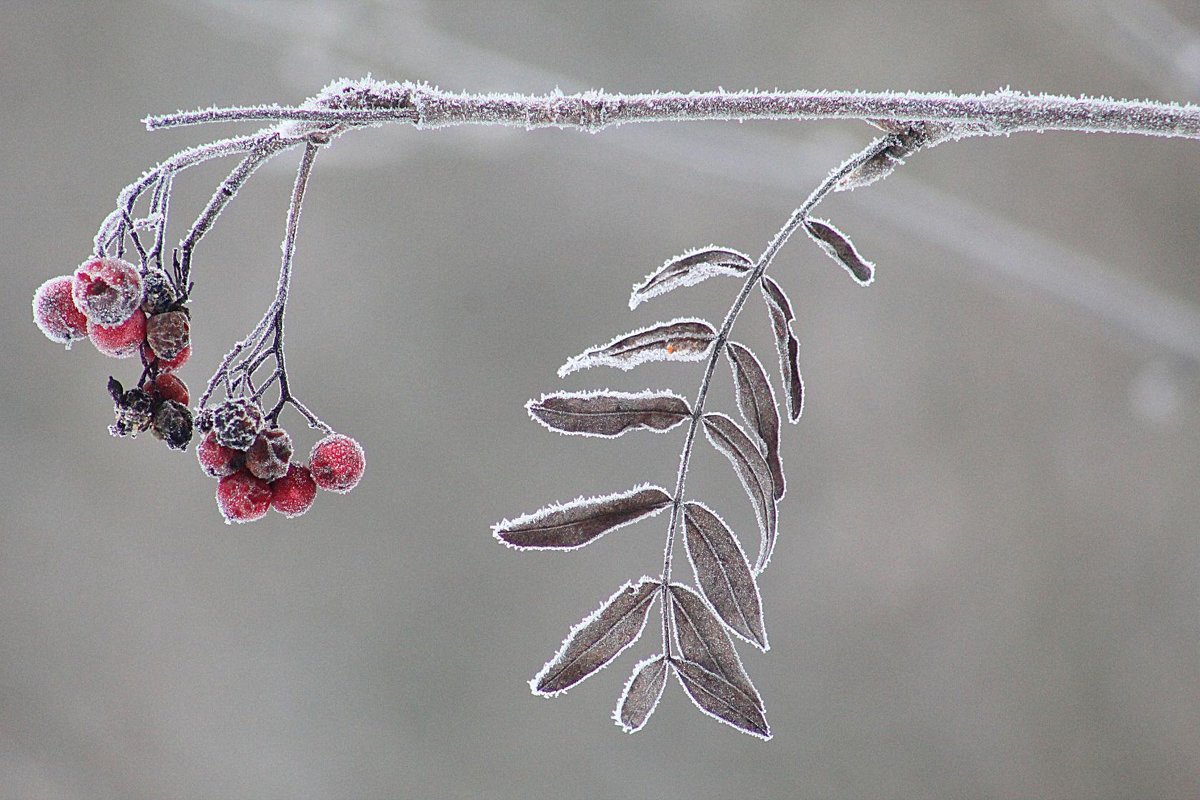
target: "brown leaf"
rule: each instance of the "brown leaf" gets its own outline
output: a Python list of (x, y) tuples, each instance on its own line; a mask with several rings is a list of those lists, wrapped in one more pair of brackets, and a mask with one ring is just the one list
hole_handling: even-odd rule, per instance
[(777, 516), (773, 485), (769, 469), (763, 456), (745, 432), (731, 419), (718, 413), (704, 414), (704, 430), (709, 441), (729, 459), (753, 505), (762, 536), (758, 558), (754, 569), (756, 573), (764, 568), (774, 548), (777, 530)]
[(756, 696), (751, 697), (722, 677), (693, 662), (682, 659), (672, 659), (671, 664), (681, 684), (691, 700), (702, 712), (751, 735), (767, 740), (772, 737), (762, 706), (761, 699)]
[(608, 532), (655, 514), (672, 504), (672, 498), (665, 490), (656, 486), (642, 485), (624, 492), (588, 498), (579, 498), (566, 504), (553, 504), (533, 513), (493, 525), (493, 535), (505, 544), (518, 549), (575, 549), (585, 545)]
[(636, 665), (623, 691), (614, 714), (614, 719), (626, 733), (633, 733), (642, 729), (655, 709), (664, 691), (668, 669), (666, 660), (661, 654), (650, 659), (645, 660)]
[(559, 651), (529, 683), (534, 694), (552, 696), (563, 692), (601, 669), (639, 638), (645, 626), (650, 607), (661, 586), (657, 579), (643, 577), (637, 584), (626, 583), (594, 612), (572, 628)]
[(784, 387), (784, 393), (790, 421), (794, 423), (800, 418), (803, 408), (803, 383), (799, 368), (799, 342), (792, 329), (794, 316), (790, 302), (786, 295), (776, 282), (765, 274), (761, 279), (760, 286), (771, 317)]
[(780, 457), (780, 422), (778, 409), (774, 395), (760, 361), (749, 349), (736, 342), (729, 342), (725, 349), (734, 373), (736, 402), (743, 418), (757, 434), (763, 445), (763, 451), (772, 475), (776, 500), (782, 499), (786, 485)]
[(605, 345), (591, 349), (569, 360), (557, 371), (561, 378), (573, 372), (597, 366), (610, 366), (625, 370), (650, 361), (698, 361), (704, 359), (716, 336), (716, 332), (708, 322), (694, 318), (686, 318), (658, 324), (632, 332), (617, 338)]
[(701, 503), (689, 502), (684, 505), (685, 546), (700, 588), (705, 598), (729, 628), (743, 638), (765, 651), (768, 647), (763, 618), (760, 592), (744, 551), (728, 527), (720, 517)]
[(685, 658), (720, 676), (760, 703), (757, 693), (743, 667), (726, 629), (713, 612), (693, 590), (681, 584), (672, 584), (670, 588), (671, 610), (681, 654)]
[(597, 392), (560, 392), (544, 395), (540, 399), (528, 401), (526, 407), (531, 417), (548, 428), (562, 433), (614, 438), (632, 429), (665, 431), (675, 427), (691, 416), (691, 410), (685, 398), (668, 391), (632, 393), (612, 391)]
[(857, 282), (865, 286), (873, 282), (874, 265), (861, 257), (851, 241), (829, 222), (814, 218), (807, 218), (804, 224), (806, 231), (830, 257), (842, 264)]
[(694, 285), (711, 277), (722, 275), (739, 277), (746, 274), (753, 268), (754, 262), (745, 254), (729, 249), (711, 246), (683, 254), (667, 261), (655, 272), (647, 276), (642, 283), (634, 287), (629, 303), (631, 310), (642, 302), (680, 287)]

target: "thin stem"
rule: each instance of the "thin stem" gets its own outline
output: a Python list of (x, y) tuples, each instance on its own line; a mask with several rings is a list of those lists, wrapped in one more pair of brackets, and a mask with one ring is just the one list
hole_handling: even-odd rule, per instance
[(103, 255), (110, 243), (124, 234), (124, 215), (129, 213), (142, 193), (161, 179), (211, 159), (252, 150), (266, 135), (259, 133), (250, 135), (219, 140), (185, 150), (147, 171), (135, 182), (127, 186), (118, 194), (117, 206), (102, 223), (94, 240), (94, 250), (97, 255)]
[(622, 94), (593, 91), (570, 95), (475, 94), (446, 92), (422, 83), (387, 83), (366, 79), (333, 83), (299, 107), (262, 106), (203, 110), (149, 117), (144, 121), (149, 129), (228, 121), (257, 120), (287, 120), (311, 123), (336, 122), (353, 127), (401, 120), (425, 128), (465, 124), (497, 124), (532, 128), (555, 127), (592, 131), (634, 122), (771, 119), (775, 120), (860, 119), (924, 120), (951, 123), (963, 127), (955, 136), (1008, 134), (1023, 131), (1060, 130), (1131, 133), (1156, 136), (1200, 138), (1200, 105), (1025, 94), (1007, 91), (970, 95), (927, 93), (812, 92), (713, 92)]
[[(275, 424), (283, 407), (290, 404), (298, 410), (312, 426), (329, 431), (329, 427), (292, 395), (287, 373), (283, 343), (285, 315), (303, 200), (316, 155), (324, 142), (308, 141), (299, 165), (286, 218), (279, 277), (275, 297), (256, 327), (225, 356), (200, 399), (199, 407), (203, 409), (218, 385), (225, 384), (226, 395), (244, 385), (252, 398), (257, 400), (272, 383), (278, 381), (279, 399), (265, 417), (269, 423)], [(274, 146), (246, 158), (227, 180), (235, 190), (261, 162), (288, 145)], [(262, 385), (256, 388), (252, 380), (253, 373), (273, 356), (275, 368)], [(224, 204), (231, 195), (218, 190), (210, 204)]]
[(716, 366), (735, 322), (750, 295), (783, 246), (808, 217), (813, 209), (835, 188), (838, 182), (862, 165), (900, 142), (896, 135), (878, 138), (831, 172), (792, 214), (770, 242), (749, 274), (725, 317), (714, 341), (693, 406), (692, 413), (681, 454), (664, 551), (662, 579), (662, 622), (664, 655), (671, 657), (671, 624), (669, 589), (673, 560), (673, 548), (681, 517), (686, 479), (698, 429), (703, 423), (704, 406)]
[(256, 169), (272, 157), (295, 143), (283, 140), (275, 133), (263, 139), (230, 173), (221, 183), (180, 243), (180, 271), (181, 289), (187, 286), (189, 280), (192, 254), (197, 243), (211, 228), (220, 214)]

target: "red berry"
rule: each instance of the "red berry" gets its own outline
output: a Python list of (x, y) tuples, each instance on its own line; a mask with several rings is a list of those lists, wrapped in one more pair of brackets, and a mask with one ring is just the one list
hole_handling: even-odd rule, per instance
[(171, 311), (152, 315), (148, 318), (146, 326), (146, 343), (150, 349), (158, 358), (166, 360), (177, 358), (190, 343), (190, 321), (187, 313), (180, 311)]
[(218, 506), (227, 523), (233, 522), (244, 523), (259, 519), (267, 513), (271, 505), (272, 491), (267, 482), (254, 476), (244, 469), (220, 479), (216, 492)]
[(365, 467), (365, 454), (360, 444), (351, 437), (334, 433), (315, 443), (310, 455), (310, 469), (314, 480), (320, 488), (340, 493), (348, 492), (356, 486), (363, 474)]
[(131, 264), (120, 259), (103, 257), (90, 259), (78, 267), (74, 273), (72, 291), (75, 304), (87, 317), (90, 322), (111, 327), (124, 322), (143, 303), (143, 283), (138, 269)]
[(139, 309), (135, 309), (133, 313), (124, 321), (114, 326), (108, 327), (101, 325), (90, 319), (87, 326), (89, 338), (102, 354), (116, 358), (124, 358), (136, 354), (145, 336), (146, 315)]
[(272, 481), (283, 477), (287, 474), (289, 463), (293, 453), (292, 440), (285, 430), (278, 428), (271, 428), (260, 433), (246, 454), (246, 468), (254, 475), (268, 481)]
[(75, 306), (72, 296), (73, 280), (71, 276), (59, 276), (46, 281), (36, 290), (33, 300), (33, 314), (35, 322), (43, 333), (52, 341), (69, 346), (72, 341), (87, 336), (87, 317)]
[(160, 374), (152, 383), (148, 381), (141, 387), (148, 393), (154, 394), (163, 399), (175, 401), (185, 406), (189, 405), (190, 396), (186, 384), (174, 374)]
[(271, 506), (277, 511), (290, 518), (302, 515), (312, 506), (317, 490), (317, 486), (308, 468), (300, 465), (293, 464), (288, 467), (286, 475), (270, 483), (271, 495)]
[(214, 432), (210, 431), (201, 441), (197, 448), (197, 458), (203, 471), (211, 477), (220, 478), (230, 475), (238, 471), (244, 464), (244, 453), (221, 445), (217, 442)]
[(157, 368), (160, 373), (164, 373), (175, 372), (189, 360), (192, 350), (190, 345), (186, 346), (175, 358), (168, 360), (156, 357), (155, 353), (150, 347), (148, 343), (143, 343), (141, 349), (142, 357), (144, 363), (149, 364), (157, 359)]

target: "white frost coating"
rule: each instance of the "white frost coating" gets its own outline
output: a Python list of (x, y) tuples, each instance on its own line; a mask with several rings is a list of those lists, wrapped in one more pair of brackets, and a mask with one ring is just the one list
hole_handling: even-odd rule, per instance
[[(682, 678), (679, 671), (672, 664), (672, 669), (685, 693), (694, 705), (704, 714), (737, 730), (768, 742), (773, 737), (766, 719), (765, 707), (760, 709), (764, 723), (768, 727), (765, 735), (739, 726), (726, 719), (715, 714), (705, 708), (695, 699)], [(705, 669), (694, 662), (690, 662), (699, 669)]]
[(649, 618), (649, 608), (653, 605), (654, 597), (652, 596), (637, 634), (606, 661), (579, 681), (563, 689), (549, 692), (538, 690), (537, 685), (541, 680), (562, 657), (576, 635), (599, 617), (603, 611), (617, 599), (623, 592), (639, 592), (648, 582), (659, 586), (660, 580), (643, 575), (636, 583), (627, 582), (623, 585), (591, 613), (573, 626), (555, 654), (529, 682), (531, 692), (535, 695), (545, 697), (553, 697), (564, 693), (588, 678), (601, 671), (618, 658), (620, 654), (639, 640), (643, 633)]
[[(525, 406), (526, 410), (531, 419), (547, 429), (565, 436), (583, 436), (610, 440), (618, 437), (605, 434), (592, 433), (583, 431), (567, 431), (551, 426), (534, 414), (532, 409), (533, 405), (542, 403), (549, 398), (572, 398), (587, 399), (600, 396), (607, 396), (628, 399), (642, 399), (666, 397), (673, 397), (687, 403), (686, 398), (669, 390), (654, 390), (646, 389), (635, 393), (607, 389), (572, 392), (553, 392), (545, 393), (536, 400), (530, 399)], [(665, 432), (665, 430), (651, 429), (655, 432)]]
[[(667, 260), (656, 270), (645, 277), (640, 283), (633, 286), (628, 306), (632, 310), (643, 302), (666, 293), (676, 288), (693, 286), (711, 277), (721, 275), (737, 277), (744, 276), (753, 265), (753, 261), (748, 255), (735, 250), (711, 244), (705, 247), (696, 248)], [(736, 268), (727, 263), (697, 263), (684, 271), (653, 286), (648, 284), (676, 264), (698, 254), (717, 250), (730, 253), (745, 266)]]
[[(634, 727), (626, 726), (620, 715), (631, 687), (634, 681), (644, 669), (655, 662), (665, 661), (663, 655), (659, 654), (655, 656), (644, 659), (636, 664), (625, 684), (612, 715), (615, 723), (625, 732), (631, 734), (640, 730), (645, 726), (656, 709), (664, 693), (666, 684), (665, 673), (660, 687), (641, 725)], [(664, 663), (663, 670), (670, 670), (669, 665)]]
[(629, 497), (646, 490), (658, 490), (669, 498), (671, 493), (659, 486), (643, 482), (626, 491), (588, 497), (582, 495), (571, 501), (563, 503), (551, 503), (534, 512), (524, 514), (511, 520), (507, 519), (492, 525), (493, 537), (509, 548), (521, 551), (534, 550), (554, 550), (563, 551), (579, 549), (611, 532), (656, 515), (670, 506), (669, 502), (662, 507), (625, 522), (619, 523), (608, 529), (603, 533), (583, 544), (573, 547), (542, 548), (517, 545), (504, 540), (500, 534), (503, 529), (527, 525), (536, 522), (553, 513)]
[[(750, 564), (744, 550), (732, 527), (716, 512), (704, 503), (699, 501), (688, 501), (687, 505), (693, 505), (703, 508), (721, 523), (729, 533), (735, 544), (746, 566), (752, 577), (757, 575)], [(764, 640), (762, 646), (756, 641), (747, 637), (727, 624), (719, 613), (716, 618), (721, 619), (726, 629), (731, 632), (739, 638), (764, 652), (768, 651), (770, 647), (764, 623), (763, 630)], [(691, 566), (699, 589), (699, 593), (708, 605), (712, 606), (704, 592), (703, 584), (700, 578), (700, 572), (692, 556), (691, 549), (687, 544), (686, 531), (684, 541), (686, 555)], [(757, 580), (753, 580), (752, 584), (757, 598), (760, 610), (764, 607), (760, 589)]]
[(626, 339), (662, 328), (683, 324), (691, 324), (705, 326), (715, 338), (716, 332), (706, 320), (693, 317), (685, 317), (659, 323), (629, 332), (616, 337), (604, 345), (592, 348), (568, 360), (557, 372), (560, 379), (574, 372), (598, 366), (608, 366), (627, 371), (644, 363), (655, 361), (701, 361), (706, 357), (712, 346), (711, 340), (705, 347), (698, 350), (680, 349), (669, 353), (666, 348), (644, 348), (635, 354), (618, 357), (603, 352)]

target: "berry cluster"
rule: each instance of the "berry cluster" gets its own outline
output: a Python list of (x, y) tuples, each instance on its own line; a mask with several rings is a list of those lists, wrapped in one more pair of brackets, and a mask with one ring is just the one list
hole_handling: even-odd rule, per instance
[(148, 430), (173, 449), (185, 449), (192, 437), (193, 417), (188, 407), (189, 393), (183, 381), (173, 374), (190, 358), (190, 316), (175, 282), (163, 270), (153, 267), (138, 268), (121, 258), (93, 257), (79, 266), (74, 273), (49, 279), (36, 290), (33, 301), (33, 313), (36, 324), (50, 340), (70, 346), (73, 341), (87, 337), (101, 354), (115, 358), (140, 357), (144, 369), (134, 388), (127, 389), (115, 378), (109, 377), (108, 390), (114, 402), (115, 423), (108, 428), (115, 437), (134, 436)]
[(206, 391), (194, 418), (187, 386), (175, 373), (191, 356), (190, 317), (181, 276), (172, 277), (159, 268), (145, 264), (141, 269), (119, 258), (95, 257), (84, 262), (73, 274), (52, 278), (38, 287), (33, 300), (33, 320), (50, 340), (68, 346), (87, 337), (102, 354), (115, 358), (140, 357), (143, 369), (137, 381), (128, 389), (112, 376), (107, 383), (116, 418), (108, 430), (116, 437), (133, 437), (148, 430), (172, 449), (185, 450), (196, 427), (203, 435), (196, 452), (203, 472), (219, 480), (216, 495), (218, 507), (227, 523), (259, 520), (271, 507), (288, 517), (300, 516), (312, 506), (318, 488), (345, 494), (357, 485), (365, 468), (364, 450), (353, 438), (331, 432), (313, 446), (307, 465), (294, 462), (292, 437), (276, 422), (283, 403), (264, 414), (259, 391), (231, 398), (205, 409)]
[(219, 480), (216, 492), (217, 504), (226, 522), (244, 523), (260, 519), (272, 508), (290, 518), (304, 514), (313, 504), (318, 488), (344, 493), (356, 487), (365, 469), (364, 451), (357, 441), (345, 435), (333, 433), (318, 441), (311, 450), (308, 466), (292, 462), (294, 451), (290, 435), (283, 428), (268, 426), (259, 407), (245, 398), (237, 398), (201, 415), (200, 426), (206, 433), (197, 448), (197, 458), (204, 473)]

